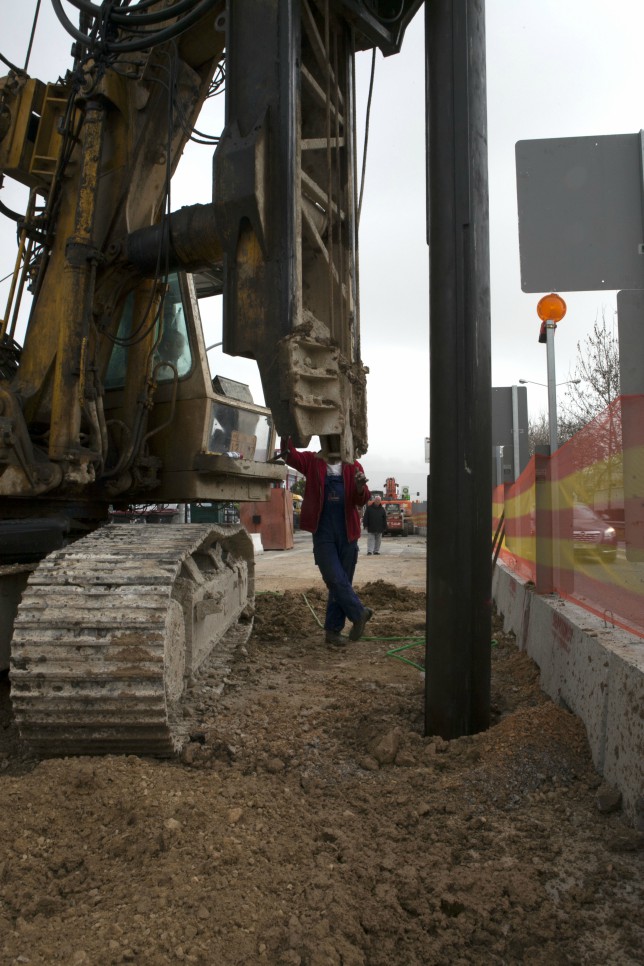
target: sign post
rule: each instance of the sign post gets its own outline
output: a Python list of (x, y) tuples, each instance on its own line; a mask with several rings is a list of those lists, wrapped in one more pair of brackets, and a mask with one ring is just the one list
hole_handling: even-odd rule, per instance
[(556, 384), (554, 338), (557, 324), (565, 315), (567, 309), (565, 301), (558, 295), (552, 293), (540, 299), (537, 306), (537, 313), (543, 324), (541, 330), (545, 329), (547, 352), (547, 376), (550, 456), (558, 449), (557, 417)]

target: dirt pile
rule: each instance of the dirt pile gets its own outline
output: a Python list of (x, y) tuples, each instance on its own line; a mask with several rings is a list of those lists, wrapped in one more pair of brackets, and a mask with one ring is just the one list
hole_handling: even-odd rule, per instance
[(0, 962), (88, 964), (183, 962), (227, 966), (431, 966), (435, 964), (640, 964), (644, 947), (642, 855), (643, 837), (625, 824), (607, 796), (597, 808), (599, 785), (580, 722), (540, 693), (537, 669), (496, 623), (492, 645), (493, 727), (486, 733), (449, 742), (423, 733), (423, 649), (414, 644), (423, 634), (425, 605), (422, 593), (374, 579), (360, 588), (362, 599), (377, 611), (365, 640), (339, 651), (326, 648), (316, 617), (323, 620), (324, 597), (320, 590), (259, 594), (255, 631), (222, 682), (215, 672), (205, 673), (192, 695), (193, 739), (181, 763), (122, 758), (32, 761), (18, 741), (6, 707), (0, 723), (0, 836)]

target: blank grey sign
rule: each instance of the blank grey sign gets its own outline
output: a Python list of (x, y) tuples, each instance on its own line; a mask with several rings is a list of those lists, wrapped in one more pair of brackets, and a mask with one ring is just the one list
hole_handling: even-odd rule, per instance
[(642, 208), (641, 142), (639, 134), (518, 141), (516, 145), (516, 159), (521, 277), (521, 289), (526, 292), (644, 289), (644, 256), (638, 252), (644, 240)]

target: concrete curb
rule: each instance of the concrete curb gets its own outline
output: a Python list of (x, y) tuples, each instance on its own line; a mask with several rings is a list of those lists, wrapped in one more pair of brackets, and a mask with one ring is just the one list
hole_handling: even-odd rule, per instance
[(534, 586), (519, 578), (501, 563), (497, 563), (493, 579), (493, 596), (498, 609), (504, 618), (504, 629), (515, 632), (519, 648), (527, 652), (540, 668), (542, 688), (552, 699), (578, 716), (585, 726), (595, 767), (605, 780), (621, 790), (624, 812), (637, 828), (644, 828), (644, 642), (596, 617), (583, 609), (554, 595), (541, 596), (534, 593)]

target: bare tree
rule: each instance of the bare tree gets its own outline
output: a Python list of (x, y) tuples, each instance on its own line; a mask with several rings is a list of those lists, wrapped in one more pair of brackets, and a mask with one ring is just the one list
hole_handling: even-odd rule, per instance
[[(577, 357), (574, 368), (569, 373), (570, 382), (558, 407), (557, 432), (560, 447), (606, 410), (619, 395), (619, 353), (618, 342), (612, 332), (612, 325), (606, 321), (605, 311), (602, 311), (601, 321), (596, 317), (592, 331), (584, 340), (577, 343)], [(547, 414), (541, 410), (537, 417), (530, 419), (528, 431), (529, 437), (530, 455), (534, 454), (536, 446), (547, 446), (549, 442), (549, 427)]]
[(560, 432), (562, 440), (568, 438), (603, 412), (619, 395), (619, 349), (618, 342), (613, 333), (612, 323), (607, 323), (605, 311), (602, 311), (601, 321), (596, 317), (591, 333), (583, 341), (577, 343), (577, 357), (574, 369), (569, 375), (571, 379), (580, 380), (578, 384), (569, 384), (560, 406)]
[(568, 468), (575, 473), (575, 499), (612, 516), (616, 506), (623, 505), (623, 465), (621, 409), (618, 401), (620, 393), (619, 376), (619, 343), (603, 311), (601, 321), (597, 318), (591, 331), (584, 341), (577, 344), (577, 358), (574, 370), (571, 374), (580, 383), (569, 384), (561, 408), (563, 433), (571, 440), (567, 452)]
[[(542, 409), (537, 416), (529, 419), (528, 429), (529, 451), (530, 456), (535, 454), (537, 446), (549, 446), (550, 441), (549, 422), (548, 415)], [(559, 416), (557, 430), (558, 443), (560, 446), (569, 440), (576, 430), (566, 419)]]
[(529, 419), (528, 429), (529, 451), (530, 457), (535, 454), (537, 446), (547, 446), (549, 443), (549, 424), (547, 415), (542, 409), (536, 417)]

